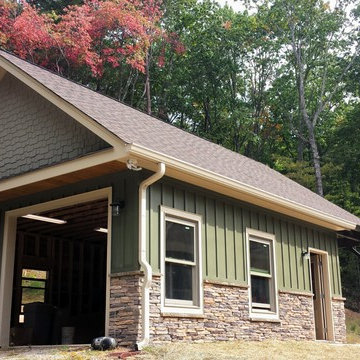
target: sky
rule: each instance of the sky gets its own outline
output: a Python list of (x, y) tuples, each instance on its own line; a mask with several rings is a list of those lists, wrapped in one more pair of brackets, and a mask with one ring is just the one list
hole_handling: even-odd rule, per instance
[(235, 1), (236, 0), (217, 0), (218, 3), (223, 6), (224, 5), (227, 3), (229, 5), (236, 11), (244, 10), (244, 8), (243, 1), (239, 0)]
[[(244, 2), (241, 0), (217, 0), (218, 3), (223, 6), (224, 5), (227, 3), (229, 5), (236, 11), (244, 10)], [(332, 7), (334, 6), (337, 0), (330, 0), (328, 1)]]

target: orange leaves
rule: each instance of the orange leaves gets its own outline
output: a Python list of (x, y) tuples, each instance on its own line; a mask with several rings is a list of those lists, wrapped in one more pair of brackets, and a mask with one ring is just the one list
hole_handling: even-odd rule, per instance
[(35, 49), (39, 48), (46, 48), (48, 41), (48, 31), (47, 26), (49, 21), (46, 16), (38, 14), (37, 11), (26, 3), (22, 4), (23, 9), (20, 17), (18, 14), (19, 5), (16, 1), (2, 0), (0, 3), (0, 44), (5, 47), (11, 43), (11, 49), (21, 57), (34, 56)]
[(223, 23), (223, 28), (227, 30), (230, 30), (232, 26), (232, 22), (231, 21), (227, 21)]

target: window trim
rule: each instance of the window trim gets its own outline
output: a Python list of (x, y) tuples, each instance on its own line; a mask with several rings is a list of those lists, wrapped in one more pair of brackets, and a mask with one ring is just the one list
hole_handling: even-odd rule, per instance
[[(161, 283), (161, 313), (189, 314), (196, 315), (203, 315), (203, 292), (202, 269), (201, 229), (202, 225), (202, 217), (196, 214), (163, 206), (160, 206), (160, 261)], [(175, 263), (194, 266), (195, 268), (193, 282), (193, 301), (186, 300), (166, 299), (165, 286), (166, 286), (165, 277), (165, 268), (166, 260)], [(168, 258), (166, 256), (166, 220), (172, 221), (177, 223), (194, 227), (194, 261), (183, 260)]]
[[(275, 247), (276, 243), (274, 234), (269, 233), (249, 228), (246, 228), (247, 257), (247, 269), (249, 289), (248, 288), (249, 306), (249, 313), (250, 319), (254, 319), (256, 320), (263, 319), (264, 321), (269, 320), (279, 320), (278, 290), (277, 284), (276, 263), (276, 251)], [(255, 241), (261, 243), (270, 244), (270, 265), (271, 275), (269, 276), (251, 271), (250, 262), (250, 241)], [(265, 278), (272, 278), (270, 285), (270, 311), (265, 308), (253, 309), (253, 304), (259, 305), (256, 303), (252, 303), (251, 275), (262, 276)]]

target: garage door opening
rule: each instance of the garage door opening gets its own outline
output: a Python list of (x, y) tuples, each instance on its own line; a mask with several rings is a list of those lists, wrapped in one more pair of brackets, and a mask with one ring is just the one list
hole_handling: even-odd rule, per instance
[(13, 281), (10, 332), (10, 345), (45, 345), (90, 343), (93, 338), (105, 335), (106, 310), (107, 264), (108, 198), (35, 213), (26, 214), (17, 218), (15, 255)]

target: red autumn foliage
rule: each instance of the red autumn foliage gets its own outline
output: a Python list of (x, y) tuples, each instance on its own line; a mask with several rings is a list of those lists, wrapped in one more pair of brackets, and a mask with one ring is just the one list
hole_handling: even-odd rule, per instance
[(32, 61), (39, 63), (44, 63), (46, 60), (46, 53), (53, 45), (51, 34), (52, 20), (46, 15), (40, 14), (32, 7), (26, 3), (24, 3), (21, 15), (15, 18), (10, 31), (10, 37), (12, 45), (14, 48), (14, 52), (23, 58), (31, 58)]
[(163, 33), (159, 26), (162, 13), (159, 0), (88, 0), (82, 5), (69, 6), (61, 17), (55, 20), (53, 16), (42, 14), (35, 8), (23, 1), (19, 3), (15, 0), (0, 0), (0, 45), (24, 58), (28, 58), (43, 65), (55, 65), (59, 71), (58, 64), (64, 61), (72, 66), (86, 66), (90, 68), (94, 76), (100, 76), (106, 64), (117, 67), (124, 61), (141, 72), (145, 72), (145, 65), (146, 53), (153, 42), (163, 37)]
[(0, 46), (3, 46), (7, 44), (9, 40), (13, 19), (16, 15), (16, 10), (17, 8), (16, 3), (2, 0), (0, 0)]

